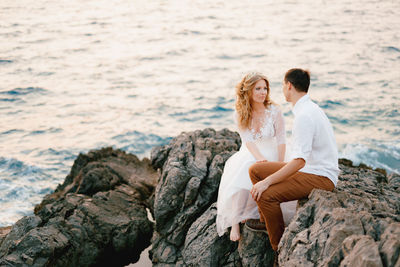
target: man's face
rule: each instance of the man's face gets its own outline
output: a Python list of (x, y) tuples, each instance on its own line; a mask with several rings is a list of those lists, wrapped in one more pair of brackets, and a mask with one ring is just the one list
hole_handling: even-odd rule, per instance
[(282, 90), (284, 95), (287, 102), (290, 102), (289, 89), (288, 91), (289, 83), (290, 82), (285, 82), (285, 80), (283, 80), (282, 85)]

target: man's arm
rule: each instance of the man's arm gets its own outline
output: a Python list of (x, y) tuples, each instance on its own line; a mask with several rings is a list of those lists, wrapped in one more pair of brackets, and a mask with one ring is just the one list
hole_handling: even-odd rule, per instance
[(297, 158), (295, 159), (294, 159), (288, 163), (286, 165), (276, 172), (267, 177), (263, 180), (253, 185), (253, 186), (250, 192), (254, 200), (257, 201), (260, 199), (262, 193), (266, 190), (267, 190), (270, 185), (278, 183), (283, 181), (292, 175), (299, 170), (304, 167), (305, 163), (305, 160), (301, 158)]
[(305, 162), (303, 158), (298, 158), (292, 160), (282, 168), (268, 177), (268, 179), (264, 179), (263, 181), (264, 181), (269, 185), (267, 186), (281, 182), (292, 175), (299, 170), (305, 166)]

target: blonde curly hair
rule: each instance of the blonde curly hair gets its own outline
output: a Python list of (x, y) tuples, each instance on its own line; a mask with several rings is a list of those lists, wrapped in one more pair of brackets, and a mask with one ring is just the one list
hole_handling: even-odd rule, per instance
[(250, 72), (244, 76), (240, 82), (236, 86), (236, 102), (235, 107), (237, 112), (238, 120), (238, 126), (242, 129), (246, 129), (250, 128), (252, 116), (252, 90), (255, 86), (258, 81), (263, 80), (266, 82), (267, 90), (267, 95), (264, 102), (264, 106), (267, 108), (273, 103), (270, 99), (270, 89), (268, 80), (266, 76), (260, 73), (256, 72)]

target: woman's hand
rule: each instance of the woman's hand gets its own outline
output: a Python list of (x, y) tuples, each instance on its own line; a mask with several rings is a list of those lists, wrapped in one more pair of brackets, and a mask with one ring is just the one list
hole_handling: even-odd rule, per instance
[(265, 180), (260, 181), (253, 185), (253, 186), (250, 192), (252, 196), (252, 198), (256, 201), (258, 201), (260, 198), (263, 192), (268, 189), (269, 185), (267, 179), (263, 179)]
[(266, 162), (268, 161), (264, 158), (258, 158), (257, 160), (256, 158), (256, 163), (262, 162)]

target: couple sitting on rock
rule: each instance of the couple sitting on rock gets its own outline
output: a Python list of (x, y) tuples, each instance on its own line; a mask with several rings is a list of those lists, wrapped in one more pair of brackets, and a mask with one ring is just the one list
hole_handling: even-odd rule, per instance
[(295, 208), (293, 202), (307, 197), (314, 188), (332, 191), (336, 185), (339, 171), (337, 147), (332, 127), (327, 117), (318, 105), (311, 101), (307, 93), (310, 82), (309, 72), (301, 69), (290, 69), (285, 75), (283, 83), (283, 93), (287, 101), (291, 103), (293, 107), (294, 118), (292, 130), (291, 161), (284, 163), (286, 149), (285, 138), (285, 124), (281, 109), (270, 100), (270, 90), (269, 83), (266, 77), (259, 73), (248, 73), (236, 87), (236, 108), (235, 117), (242, 143), (241, 149), (226, 162), (220, 184), (217, 205), (218, 212), (216, 221), (218, 234), (222, 236), (227, 228), (231, 227), (230, 240), (235, 241), (240, 240), (240, 232), (239, 223), (245, 221), (248, 228), (267, 231), (272, 248), (276, 252), (285, 226), (284, 215), (293, 215)]

